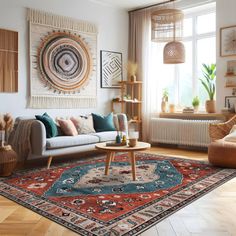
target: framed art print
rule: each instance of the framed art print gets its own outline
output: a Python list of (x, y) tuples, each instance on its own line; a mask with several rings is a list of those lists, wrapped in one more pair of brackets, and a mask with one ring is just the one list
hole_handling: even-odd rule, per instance
[(119, 88), (121, 87), (119, 82), (122, 81), (123, 78), (122, 73), (122, 53), (109, 51), (101, 50), (100, 53), (101, 73), (101, 88)]
[(226, 107), (230, 110), (228, 111), (235, 112), (236, 108), (236, 96), (226, 96), (225, 99), (225, 107)]
[(220, 30), (220, 56), (224, 57), (229, 56), (235, 56), (236, 54), (236, 24), (235, 26), (231, 26), (222, 28)]

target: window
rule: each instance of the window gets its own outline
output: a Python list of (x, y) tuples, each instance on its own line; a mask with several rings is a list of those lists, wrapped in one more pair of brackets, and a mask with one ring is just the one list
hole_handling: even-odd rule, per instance
[(167, 88), (169, 92), (169, 102), (172, 103), (177, 104), (181, 107), (190, 106), (194, 96), (199, 96), (202, 108), (206, 99), (209, 97), (198, 79), (203, 76), (201, 72), (203, 63), (210, 64), (216, 62), (216, 38), (215, 27), (216, 23), (215, 20), (216, 16), (215, 11), (215, 7), (212, 6), (200, 11), (195, 9), (191, 9), (191, 13), (188, 14), (188, 9), (185, 14), (184, 25), (184, 35), (183, 42), (185, 46), (186, 54), (186, 61), (184, 64), (168, 65), (163, 64), (163, 50), (165, 43), (152, 43), (152, 48), (151, 52), (152, 56), (151, 61), (151, 76), (154, 76), (158, 82), (158, 89), (159, 99), (161, 99), (163, 89)]

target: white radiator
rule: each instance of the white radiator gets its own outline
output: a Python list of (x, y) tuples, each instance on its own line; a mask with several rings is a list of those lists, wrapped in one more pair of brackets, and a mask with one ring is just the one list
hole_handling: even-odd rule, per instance
[(219, 123), (219, 120), (187, 120), (179, 119), (157, 118), (151, 118), (151, 143), (162, 143), (175, 144), (192, 146), (207, 147), (210, 142), (209, 131), (209, 123)]

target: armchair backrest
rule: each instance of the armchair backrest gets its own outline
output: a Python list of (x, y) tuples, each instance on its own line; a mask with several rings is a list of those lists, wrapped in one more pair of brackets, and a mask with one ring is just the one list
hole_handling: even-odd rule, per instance
[(216, 141), (216, 140), (224, 138), (227, 134), (228, 135), (233, 126), (236, 124), (236, 115), (229, 120), (227, 122), (215, 124), (210, 124), (209, 127), (209, 133), (211, 140), (212, 141)]

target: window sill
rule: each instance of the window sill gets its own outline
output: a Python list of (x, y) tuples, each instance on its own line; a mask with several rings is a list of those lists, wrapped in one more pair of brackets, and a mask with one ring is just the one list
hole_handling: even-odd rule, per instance
[(222, 120), (227, 120), (236, 115), (236, 113), (223, 114), (221, 113), (208, 113), (204, 112), (192, 113), (188, 113), (177, 112), (173, 113), (160, 113), (159, 116), (160, 118), (164, 118), (181, 119), (190, 119), (207, 120), (215, 120), (213, 119)]

